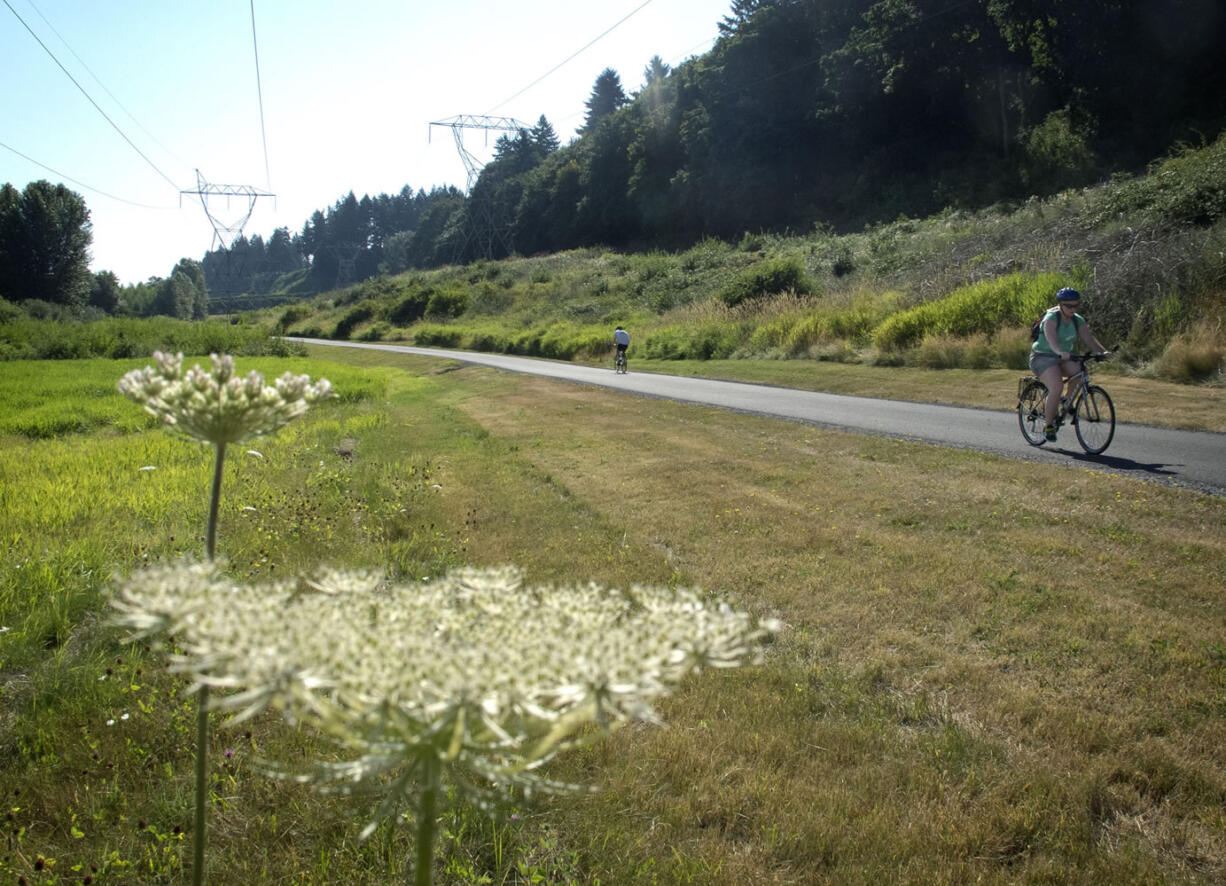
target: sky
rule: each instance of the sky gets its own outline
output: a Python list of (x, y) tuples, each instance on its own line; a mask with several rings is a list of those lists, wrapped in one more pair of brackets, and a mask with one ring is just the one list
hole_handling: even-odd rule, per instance
[[(66, 185), (85, 199), (92, 221), (91, 270), (112, 270), (124, 285), (169, 275), (180, 258), (199, 259), (218, 244), (198, 193), (202, 179), (215, 193), (238, 186), (274, 196), (258, 196), (243, 233), (267, 238), (277, 226), (298, 233), (315, 210), (327, 210), (351, 191), (358, 197), (452, 185), (464, 190), (468, 179), (450, 127), (429, 125), (463, 115), (512, 118), (532, 126), (544, 114), (565, 145), (584, 122), (586, 102), (601, 71), (613, 67), (629, 95), (642, 87), (644, 69), (656, 54), (672, 67), (711, 48), (732, 0), (347, 0), (209, 0), (0, 0), (0, 180), (21, 189), (39, 178)], [(212, 193), (209, 210), (225, 224), (237, 223), (248, 210), (249, 198)], [(467, 150), (487, 161), (499, 133), (467, 128), (462, 133)]]

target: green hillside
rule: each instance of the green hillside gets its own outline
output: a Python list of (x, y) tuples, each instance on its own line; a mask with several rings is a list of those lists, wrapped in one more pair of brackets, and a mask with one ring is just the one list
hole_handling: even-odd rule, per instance
[(1226, 143), (1225, 136), (1205, 148), (1183, 151), (1153, 165), (1148, 174), (973, 213), (950, 211), (923, 220), (903, 219), (844, 236), (822, 231), (801, 235), (746, 234), (733, 243), (710, 238), (685, 251), (630, 254), (595, 248), (383, 276), (287, 306), (244, 313), (244, 319), (288, 335), (396, 342), (578, 360), (604, 360), (613, 326), (621, 323), (635, 334), (631, 354), (641, 359), (808, 359), (934, 367), (1025, 367), (1029, 325), (1061, 285), (1074, 285), (1085, 292), (1084, 310), (1102, 340), (1123, 346), (1129, 371), (1183, 381), (1219, 379), (1226, 342), (1222, 331), (1226, 282)]

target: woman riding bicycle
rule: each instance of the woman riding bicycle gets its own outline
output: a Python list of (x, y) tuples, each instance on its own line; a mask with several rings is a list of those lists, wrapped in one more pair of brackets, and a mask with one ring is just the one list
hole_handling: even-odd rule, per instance
[(1045, 420), (1044, 437), (1051, 442), (1056, 439), (1055, 421), (1058, 412), (1063, 379), (1069, 379), (1069, 384), (1064, 396), (1071, 397), (1074, 390), (1073, 378), (1080, 372), (1080, 365), (1069, 358), (1079, 339), (1090, 350), (1104, 355), (1108, 352), (1097, 339), (1082, 316), (1076, 312), (1082, 297), (1077, 290), (1065, 287), (1056, 292), (1057, 306), (1048, 310), (1040, 322), (1040, 333), (1033, 344), (1029, 362), (1031, 370), (1043, 383), (1048, 391), (1045, 407)]

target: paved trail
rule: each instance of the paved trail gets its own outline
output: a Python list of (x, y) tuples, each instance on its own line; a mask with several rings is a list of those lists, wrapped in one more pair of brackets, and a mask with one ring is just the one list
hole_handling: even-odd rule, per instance
[(502, 355), (424, 348), (378, 343), (341, 342), (318, 339), (297, 339), (311, 344), (373, 349), (435, 357), (607, 388), (633, 394), (708, 405), (839, 429), (988, 452), (1015, 459), (1085, 467), (1190, 488), (1216, 495), (1226, 495), (1226, 434), (1178, 430), (1120, 423), (1108, 451), (1100, 456), (1088, 456), (1080, 449), (1071, 426), (1063, 428), (1059, 442), (1032, 448), (1021, 439), (1015, 412), (936, 405), (811, 392), (773, 386), (634, 372), (619, 376), (609, 368)]

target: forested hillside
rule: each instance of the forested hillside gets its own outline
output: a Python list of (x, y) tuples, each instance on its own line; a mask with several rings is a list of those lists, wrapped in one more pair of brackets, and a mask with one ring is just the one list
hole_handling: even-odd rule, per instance
[(1019, 200), (1139, 170), (1177, 144), (1211, 142), (1226, 121), (1226, 12), (1216, 0), (972, 0), (954, 3), (902, 0), (733, 0), (714, 49), (671, 70), (657, 58), (646, 65), (642, 87), (628, 96), (616, 71), (606, 71), (593, 86), (585, 124), (576, 139), (562, 146), (547, 120), (498, 143), (496, 155), (467, 196), (451, 190), (343, 198), (308, 221), (298, 236), (280, 230), (268, 241), (241, 241), (231, 254), (211, 254), (204, 262), (213, 296), (279, 290), (316, 291), (386, 273), (516, 254), (529, 255), (596, 245), (633, 250), (686, 248), (704, 237), (735, 238), (746, 232), (855, 231), (870, 223)]
[(639, 88), (625, 87), (618, 71), (605, 70), (592, 85), (583, 127), (564, 145), (547, 118), (497, 142), (495, 153), (467, 195), (447, 186), (357, 197), (352, 191), (304, 221), (303, 228), (241, 237), (228, 249), (182, 260), (169, 275), (118, 291), (113, 274), (87, 275), (88, 219), (83, 200), (60, 186), (33, 182), (24, 192), (8, 185), (0, 196), (0, 297), (141, 315), (166, 313), (185, 319), (342, 288), (374, 277), (516, 255), (529, 256), (593, 247), (635, 252), (686, 250), (708, 237), (732, 242), (745, 235), (853, 234), (870, 225), (952, 211), (1015, 206), (1028, 199), (1144, 172), (1149, 163), (1185, 148), (1213, 144), (1226, 123), (1226, 5), (1213, 0), (732, 0), (713, 49), (672, 69), (658, 57), (646, 60)]

